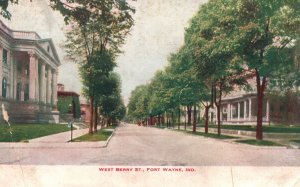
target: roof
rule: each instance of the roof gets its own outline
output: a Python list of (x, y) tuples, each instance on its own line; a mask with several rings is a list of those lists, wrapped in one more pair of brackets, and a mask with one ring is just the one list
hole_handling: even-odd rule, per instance
[(57, 94), (58, 98), (60, 95), (61, 97), (74, 96), (79, 96), (77, 97), (81, 96), (75, 92), (69, 91), (58, 91)]

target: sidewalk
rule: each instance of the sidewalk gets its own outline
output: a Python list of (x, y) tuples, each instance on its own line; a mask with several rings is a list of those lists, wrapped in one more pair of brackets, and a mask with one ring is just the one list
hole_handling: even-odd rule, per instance
[[(46, 136), (29, 140), (29, 143), (25, 143), (17, 142), (10, 143), (6, 142), (0, 143), (0, 149), (7, 148), (103, 148), (107, 146), (109, 141), (113, 134), (109, 137), (107, 141), (87, 142), (67, 142), (71, 140), (71, 132), (69, 131), (65, 132)], [(86, 129), (74, 130), (73, 131), (73, 139), (74, 139), (83, 135), (87, 134), (89, 130), (87, 127)]]
[[(60, 133), (51, 135), (45, 136), (42, 137), (29, 140), (30, 143), (63, 143), (67, 142), (71, 140), (71, 131), (67, 131), (67, 132)], [(73, 131), (73, 139), (74, 139), (88, 133), (89, 129), (87, 127), (86, 129), (74, 130)]]

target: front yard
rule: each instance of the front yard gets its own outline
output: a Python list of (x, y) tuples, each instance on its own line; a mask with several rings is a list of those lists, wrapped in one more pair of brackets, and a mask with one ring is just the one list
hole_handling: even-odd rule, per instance
[(17, 142), (21, 142), (40, 137), (49, 135), (63, 132), (68, 131), (71, 129), (66, 126), (68, 125), (54, 124), (22, 124), (12, 125), (12, 141), (11, 139), (9, 126), (6, 124), (0, 124), (0, 142), (12, 142), (10, 141)]
[(113, 132), (114, 131), (108, 131), (104, 129), (103, 130), (99, 130), (95, 133), (91, 134), (87, 134), (74, 139), (73, 142), (86, 142), (93, 141), (91, 142), (96, 141), (105, 141), (110, 137)]
[[(269, 126), (263, 126), (263, 132), (268, 133), (300, 133), (300, 125), (296, 126), (282, 125), (273, 125)], [(223, 125), (222, 124), (221, 129), (235, 130), (250, 131), (256, 131), (256, 125), (250, 126), (252, 125)], [(209, 125), (209, 128), (217, 128), (217, 125)], [(203, 127), (204, 129), (204, 125), (200, 125), (197, 127)]]

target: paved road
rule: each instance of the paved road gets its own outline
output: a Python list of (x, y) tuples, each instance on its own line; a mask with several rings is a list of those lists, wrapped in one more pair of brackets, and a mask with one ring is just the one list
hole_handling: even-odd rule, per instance
[(124, 124), (117, 128), (107, 148), (76, 148), (72, 147), (68, 148), (4, 148), (0, 148), (0, 164), (10, 164), (35, 165), (132, 165), (159, 165), (161, 166), (168, 165), (189, 166), (187, 165), (200, 166), (300, 166), (300, 149), (272, 148), (261, 148), (253, 146), (229, 142), (196, 136), (173, 131), (148, 127), (141, 127), (134, 125)]

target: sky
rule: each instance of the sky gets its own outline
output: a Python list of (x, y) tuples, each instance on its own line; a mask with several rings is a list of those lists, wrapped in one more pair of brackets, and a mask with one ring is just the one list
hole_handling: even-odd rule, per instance
[[(173, 53), (177, 51), (179, 47), (183, 45), (184, 34), (184, 30), (188, 25), (189, 21), (197, 11), (202, 3), (206, 2), (206, 0), (138, 0), (136, 1), (128, 0), (129, 3), (136, 8), (136, 12), (134, 16), (135, 24), (130, 35), (127, 37), (125, 45), (122, 48), (123, 53), (118, 57), (117, 62), (118, 66), (115, 70), (120, 74), (122, 81), (122, 93), (125, 103), (127, 103), (131, 92), (136, 86), (147, 83), (154, 75), (157, 70), (161, 70), (166, 66), (168, 57)], [(63, 18), (59, 13), (52, 10), (48, 5), (48, 1), (46, 0), (20, 0), (18, 5), (9, 6), (9, 9), (12, 14), (12, 18), (10, 21), (2, 19), (9, 27), (15, 30), (22, 30), (35, 31), (43, 38), (52, 38), (59, 56), (62, 64), (59, 68), (58, 82), (65, 85), (65, 90), (70, 91), (81, 92), (81, 84), (77, 69), (77, 65), (66, 60), (63, 45), (65, 39), (64, 32), (64, 26)]]

